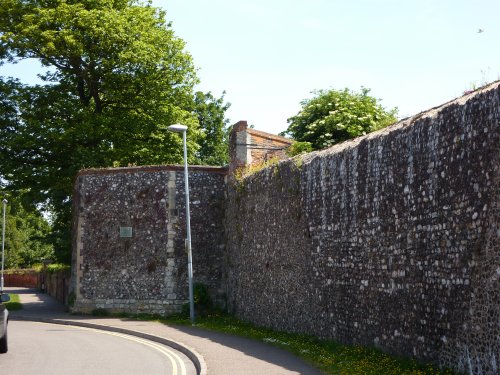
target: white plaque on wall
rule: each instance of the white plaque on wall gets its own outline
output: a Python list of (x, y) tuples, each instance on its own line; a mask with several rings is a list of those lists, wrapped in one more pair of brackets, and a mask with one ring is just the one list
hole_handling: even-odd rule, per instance
[(131, 238), (132, 236), (132, 227), (120, 227), (120, 238)]

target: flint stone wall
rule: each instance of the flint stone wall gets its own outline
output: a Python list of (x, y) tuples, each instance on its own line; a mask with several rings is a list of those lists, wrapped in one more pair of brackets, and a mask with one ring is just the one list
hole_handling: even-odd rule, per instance
[[(85, 312), (100, 309), (116, 312), (169, 314), (179, 312), (183, 304), (188, 302), (187, 255), (185, 249), (185, 197), (183, 168), (174, 166), (159, 167), (140, 167), (81, 171), (76, 179), (74, 195), (74, 224), (72, 282), (71, 288), (75, 299), (73, 310)], [(192, 241), (194, 272), (194, 281), (206, 284), (213, 296), (223, 298), (221, 277), (223, 269), (224, 237), (223, 224), (226, 168), (191, 167), (189, 171)], [(120, 227), (132, 228), (132, 237), (120, 237)]]
[(226, 221), (228, 244), (228, 290), (229, 306), (239, 317), (280, 330), (308, 333), (352, 344), (374, 345), (386, 351), (452, 367), (459, 371), (478, 374), (498, 374), (500, 363), (500, 321), (499, 172), (500, 87), (496, 84), (370, 135), (266, 169), (230, 187)]

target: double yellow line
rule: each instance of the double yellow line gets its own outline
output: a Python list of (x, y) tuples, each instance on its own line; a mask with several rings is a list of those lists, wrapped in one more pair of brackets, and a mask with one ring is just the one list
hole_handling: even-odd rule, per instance
[(148, 346), (158, 351), (168, 358), (172, 366), (172, 375), (186, 375), (187, 373), (186, 367), (184, 362), (182, 358), (177, 354), (164, 345), (148, 340), (134, 336), (125, 334), (107, 331), (91, 328), (76, 326), (72, 326), (70, 325), (66, 327), (76, 328), (83, 330), (97, 332), (95, 333), (105, 334), (129, 340), (143, 345)]

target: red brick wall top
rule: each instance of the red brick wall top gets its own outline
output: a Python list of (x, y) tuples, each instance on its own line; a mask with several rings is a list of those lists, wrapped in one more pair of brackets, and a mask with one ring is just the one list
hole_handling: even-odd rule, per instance
[(283, 145), (290, 145), (294, 142), (291, 139), (276, 135), (261, 131), (253, 129), (249, 128), (251, 129), (247, 129), (247, 132), (252, 136), (256, 138), (261, 138), (272, 141), (274, 143), (279, 143)]

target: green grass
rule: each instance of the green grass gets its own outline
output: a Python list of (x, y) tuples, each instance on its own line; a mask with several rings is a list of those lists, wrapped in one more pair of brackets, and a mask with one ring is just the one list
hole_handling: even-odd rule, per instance
[[(327, 340), (321, 340), (312, 336), (275, 331), (265, 328), (255, 326), (247, 322), (241, 321), (229, 315), (216, 314), (206, 317), (197, 317), (195, 327), (245, 337), (267, 343), (284, 349), (293, 353), (325, 374), (371, 374), (390, 375), (409, 374), (413, 375), (434, 374), (448, 375), (453, 373), (450, 369), (442, 370), (433, 365), (419, 363), (412, 359), (395, 357), (384, 353), (374, 348), (369, 348), (358, 346), (343, 345)], [(148, 315), (138, 315), (133, 317), (140, 320), (154, 320), (168, 324), (191, 325), (188, 318), (177, 316), (166, 318), (161, 318)]]
[(10, 298), (10, 301), (4, 304), (7, 308), (9, 311), (20, 310), (22, 309), (22, 305), (20, 301), (19, 295), (15, 294), (9, 294)]

